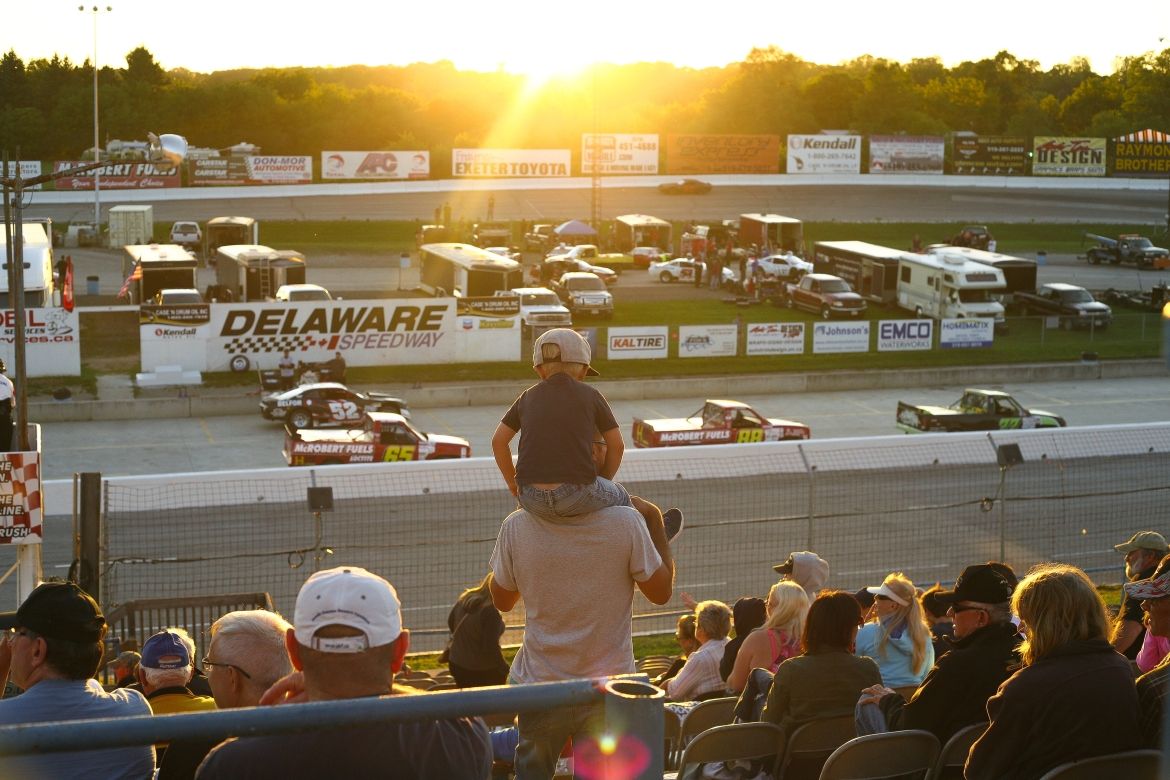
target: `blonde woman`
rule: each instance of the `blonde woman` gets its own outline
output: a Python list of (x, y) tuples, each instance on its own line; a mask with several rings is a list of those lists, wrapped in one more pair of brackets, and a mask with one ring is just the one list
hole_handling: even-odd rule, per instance
[(859, 629), (854, 655), (871, 657), (880, 668), (883, 685), (896, 689), (913, 689), (920, 685), (934, 663), (934, 652), (931, 633), (912, 581), (901, 572), (888, 575), (880, 586), (866, 588), (875, 597), (873, 611), (877, 619)]
[(971, 748), (964, 771), (965, 778), (1008, 780), (1036, 779), (1061, 763), (1143, 747), (1138, 721), (1138, 701), (1129, 661), (1113, 649), (1108, 640), (1109, 626), (1106, 607), (1092, 582), (1079, 568), (1051, 563), (1034, 568), (1020, 583), (1011, 602), (1025, 629), (1026, 637), (1020, 648), (1023, 666), (1004, 682), (987, 704), (990, 726)]
[(728, 689), (736, 693), (742, 692), (752, 669), (763, 668), (774, 674), (783, 661), (800, 654), (800, 640), (809, 607), (809, 599), (803, 588), (793, 581), (781, 581), (772, 586), (765, 604), (766, 620), (762, 627), (750, 633), (741, 645), (732, 671), (727, 680)]

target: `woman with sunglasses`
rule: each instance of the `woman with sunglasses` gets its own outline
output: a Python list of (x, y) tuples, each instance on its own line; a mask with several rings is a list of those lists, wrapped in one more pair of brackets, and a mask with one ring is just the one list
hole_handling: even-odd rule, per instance
[(888, 575), (880, 586), (867, 588), (875, 597), (873, 610), (877, 619), (862, 627), (858, 632), (855, 655), (872, 657), (878, 665), (885, 686), (904, 692), (907, 699), (925, 678), (935, 661), (930, 629), (926, 620), (913, 583), (903, 573), (898, 572)]

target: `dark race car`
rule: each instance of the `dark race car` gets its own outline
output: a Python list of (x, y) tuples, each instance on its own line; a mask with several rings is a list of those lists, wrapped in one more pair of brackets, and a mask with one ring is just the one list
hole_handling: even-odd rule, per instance
[(409, 419), (410, 413), (404, 400), (386, 394), (373, 392), (365, 393), (352, 390), (339, 383), (323, 382), (303, 385), (290, 390), (265, 396), (260, 403), (260, 410), (263, 418), (284, 422), (295, 429), (342, 426), (349, 427), (362, 420), (365, 412), (393, 412)]
[(712, 188), (711, 184), (707, 182), (695, 179), (688, 178), (672, 182), (663, 183), (658, 186), (659, 191), (664, 194), (675, 195), (687, 195), (706, 194), (710, 192)]

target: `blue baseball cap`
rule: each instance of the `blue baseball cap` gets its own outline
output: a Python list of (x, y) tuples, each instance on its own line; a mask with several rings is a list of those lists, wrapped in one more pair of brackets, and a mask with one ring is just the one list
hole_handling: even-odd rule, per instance
[(178, 635), (169, 631), (162, 631), (150, 637), (142, 647), (140, 665), (145, 668), (162, 669), (177, 669), (186, 667), (191, 665), (191, 659), (186, 646)]

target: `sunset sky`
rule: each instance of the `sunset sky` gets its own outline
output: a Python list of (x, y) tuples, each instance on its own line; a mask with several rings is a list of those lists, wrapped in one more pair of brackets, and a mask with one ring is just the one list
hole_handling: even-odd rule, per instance
[[(318, 4), (208, 0), (186, 4), (113, 0), (96, 14), (99, 65), (121, 67), (129, 50), (144, 45), (165, 69), (180, 68), (201, 72), (246, 67), (376, 65), (449, 60), (462, 69), (507, 71), (540, 77), (570, 74), (594, 62), (666, 61), (690, 67), (719, 66), (744, 59), (751, 48), (773, 45), (816, 63), (835, 64), (865, 54), (897, 60), (938, 56), (948, 65), (988, 57), (1005, 48), (1020, 58), (1038, 60), (1043, 68), (1085, 55), (1098, 73), (1113, 71), (1115, 58), (1170, 48), (1170, 1), (1132, 0), (1116, 8), (1101, 3), (988, 0), (945, 4), (915, 0), (881, 3), (840, 0), (824, 2), (698, 2), (694, 0), (569, 3), (511, 0), (496, 3), (455, 1), (414, 4), (344, 0)], [(93, 58), (93, 3), (83, 6), (55, 0), (6, 4), (0, 48), (15, 51), (25, 62), (58, 54), (79, 64)]]

